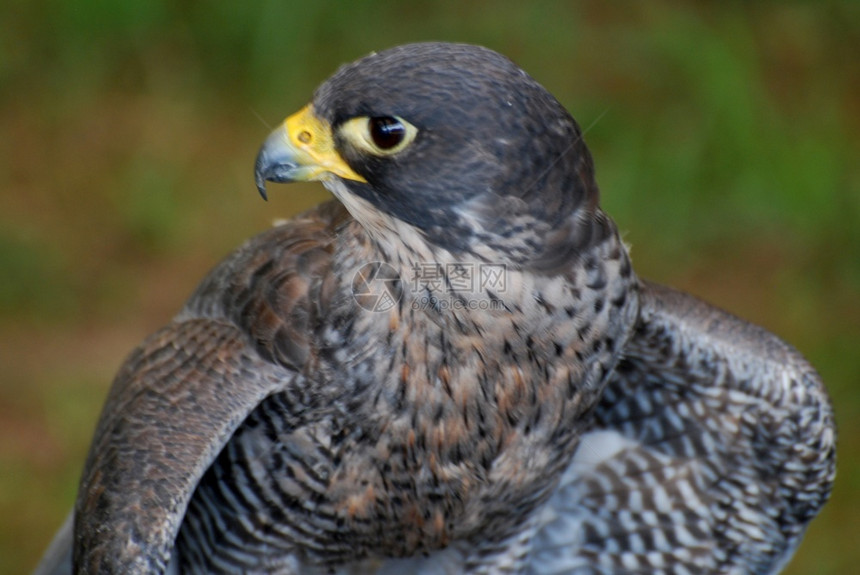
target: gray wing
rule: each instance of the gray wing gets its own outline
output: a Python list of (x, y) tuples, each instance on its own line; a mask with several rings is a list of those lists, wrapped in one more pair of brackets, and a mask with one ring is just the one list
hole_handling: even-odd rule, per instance
[[(74, 572), (101, 573), (161, 573), (167, 569), (177, 532), (199, 480), (239, 426), (265, 398), (277, 392), (300, 401), (301, 372), (309, 353), (306, 327), (321, 296), (307, 278), (326, 277), (322, 270), (330, 262), (330, 232), (326, 229), (335, 215), (325, 209), (256, 237), (218, 266), (202, 284), (176, 319), (142, 343), (126, 361), (114, 381), (99, 422), (84, 469), (74, 512), (74, 534), (69, 520), (57, 536), (36, 571), (39, 575), (70, 573), (74, 554)], [(274, 273), (278, 281), (269, 281)]]
[(680, 292), (643, 282), (639, 324), (595, 414), (595, 425), (583, 437), (577, 452), (556, 493), (539, 516), (542, 525), (533, 542), (530, 573), (776, 573), (789, 561), (808, 524), (828, 498), (835, 473), (835, 430), (831, 404), (817, 374), (795, 350), (771, 334)]
[(175, 322), (150, 337), (126, 362), (117, 377), (104, 408), (84, 470), (74, 513), (74, 537), (71, 518), (64, 524), (36, 571), (40, 575), (72, 573), (72, 547), (75, 555), (74, 571), (92, 573), (164, 573), (181, 520), (199, 479), (237, 427), (262, 399), (281, 388), (291, 377), (254, 357), (237, 328), (223, 322), (199, 318)]
[(72, 571), (72, 551), (73, 529), (74, 513), (69, 513), (63, 524), (52, 540), (32, 575), (71, 575)]
[(75, 569), (91, 573), (159, 573), (164, 571), (185, 510), (200, 478), (242, 421), (267, 396), (276, 391), (295, 375), (283, 370), (279, 371), (256, 356), (236, 326), (203, 318), (177, 322), (156, 333), (132, 356), (120, 373), (108, 399), (86, 462), (75, 508)]

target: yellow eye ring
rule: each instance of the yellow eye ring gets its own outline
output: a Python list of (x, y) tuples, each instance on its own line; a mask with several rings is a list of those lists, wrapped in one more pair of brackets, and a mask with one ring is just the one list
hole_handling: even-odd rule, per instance
[(394, 116), (363, 116), (350, 119), (339, 128), (340, 135), (353, 145), (362, 150), (377, 156), (389, 156), (399, 153), (412, 143), (418, 131), (416, 127), (401, 118)]

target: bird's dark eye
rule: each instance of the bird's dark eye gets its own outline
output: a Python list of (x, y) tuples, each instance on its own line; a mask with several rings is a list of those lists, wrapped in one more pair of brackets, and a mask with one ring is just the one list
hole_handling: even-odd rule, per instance
[(418, 133), (417, 128), (404, 119), (393, 116), (360, 116), (348, 120), (338, 127), (339, 136), (364, 152), (380, 157), (396, 155), (410, 145)]
[(406, 128), (401, 121), (396, 118), (387, 116), (385, 117), (375, 117), (369, 118), (369, 132), (374, 144), (381, 150), (387, 151), (392, 150), (401, 144), (406, 136)]

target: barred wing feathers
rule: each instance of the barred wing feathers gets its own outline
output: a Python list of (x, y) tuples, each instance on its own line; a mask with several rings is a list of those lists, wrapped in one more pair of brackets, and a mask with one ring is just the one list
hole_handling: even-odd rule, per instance
[(582, 437), (580, 446), (555, 495), (541, 513), (542, 526), (535, 538), (530, 565), (531, 573), (776, 573), (786, 564), (802, 538), (805, 528), (828, 498), (835, 473), (835, 433), (832, 407), (817, 374), (795, 350), (769, 333), (678, 291), (645, 282), (641, 286), (641, 311), (638, 326), (596, 412), (593, 428)]

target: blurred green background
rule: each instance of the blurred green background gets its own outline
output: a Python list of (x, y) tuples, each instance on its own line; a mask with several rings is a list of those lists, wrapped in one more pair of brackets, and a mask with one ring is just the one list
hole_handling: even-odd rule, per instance
[(70, 507), (90, 436), (111, 377), (130, 348), (172, 316), (205, 272), (246, 237), (328, 197), (319, 185), (272, 189), (270, 203), (260, 201), (252, 181), (253, 156), (270, 128), (309, 99), (312, 89), (342, 63), (395, 44), (428, 39), (478, 42), (507, 54), (552, 91), (579, 119), (595, 157), (605, 207), (624, 231), (640, 275), (684, 288), (776, 332), (799, 348), (820, 371), (831, 391), (840, 427), (839, 474), (831, 503), (810, 529), (789, 573), (848, 573), (860, 565), (860, 469), (860, 391), (860, 261), (860, 2), (736, 2), (562, 3), (537, 1), (408, 3), (250, 0), (183, 1), (151, 0), (9, 0), (0, 7), (0, 520), (0, 564), (4, 573), (29, 572)]

